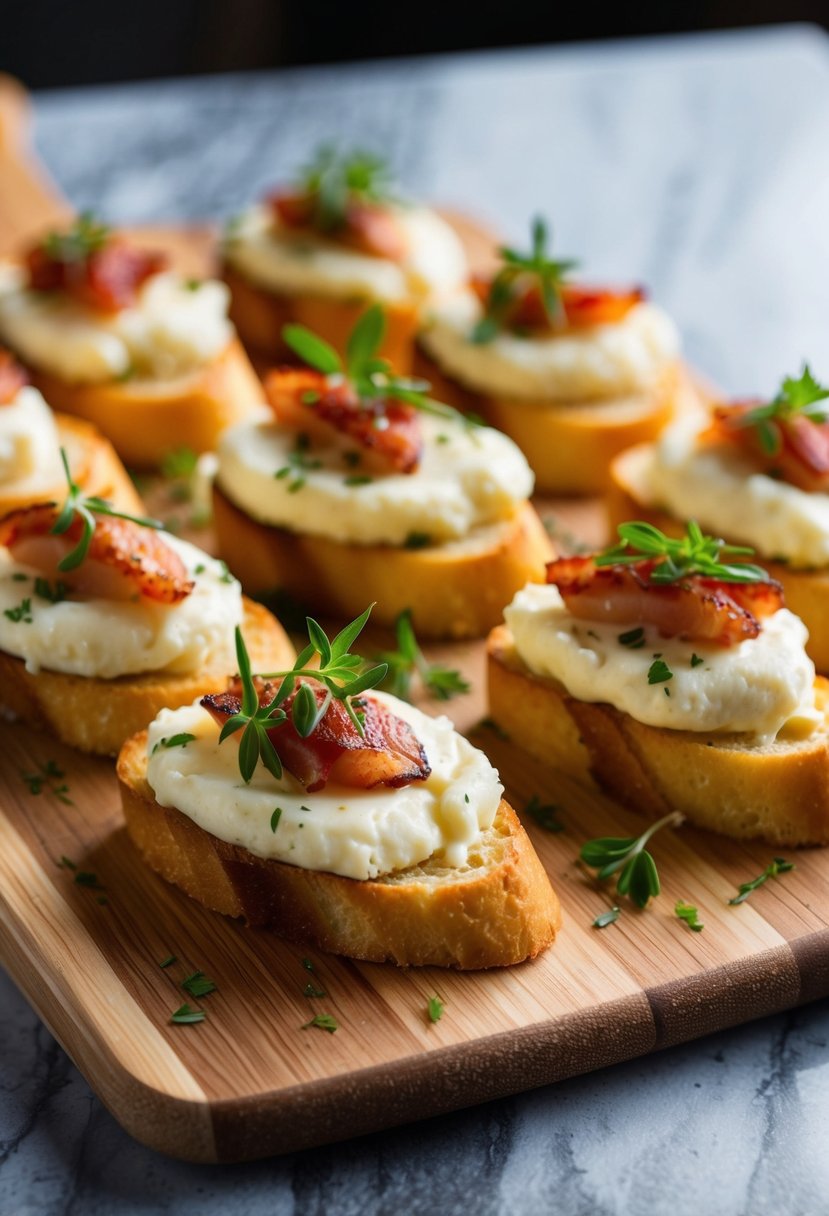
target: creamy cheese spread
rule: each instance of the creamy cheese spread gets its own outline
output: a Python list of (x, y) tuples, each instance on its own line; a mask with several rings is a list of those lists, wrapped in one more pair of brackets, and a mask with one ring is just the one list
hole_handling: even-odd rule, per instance
[(473, 328), (482, 315), (482, 305), (473, 293), (464, 291), (433, 307), (420, 341), (443, 371), (475, 392), (552, 404), (628, 395), (652, 390), (660, 375), (679, 353), (678, 330), (665, 312), (649, 302), (635, 305), (620, 322), (563, 332), (549, 337), (525, 337), (501, 331), (489, 343), (477, 344), (470, 339)]
[(21, 498), (29, 494), (36, 495), (64, 482), (64, 474), (60, 456), (60, 442), (54, 416), (39, 392), (31, 386), (23, 386), (12, 401), (0, 406), (0, 489), (13, 492)]
[[(148, 780), (160, 805), (177, 808), (210, 834), (264, 858), (357, 879), (369, 879), (417, 865), (439, 852), (453, 869), (465, 865), (482, 832), (492, 825), (503, 790), (497, 773), (484, 755), (458, 734), (447, 717), (431, 718), (411, 706), (385, 694), (371, 693), (411, 725), (424, 748), (432, 769), (429, 779), (396, 789), (381, 787), (362, 791), (331, 783), (311, 795), (286, 771), (278, 781), (260, 764), (248, 786), (243, 783), (238, 766), (238, 735), (219, 746), (219, 725), (197, 704), (175, 710), (162, 710), (148, 731)], [(161, 740), (186, 731), (197, 737), (182, 747), (156, 747)], [(282, 811), (274, 830), (270, 824), (276, 807)]]
[(636, 481), (650, 504), (658, 504), (680, 519), (695, 518), (705, 530), (750, 544), (763, 558), (782, 558), (799, 567), (824, 567), (829, 565), (829, 495), (805, 490), (757, 471), (750, 458), (729, 444), (699, 443), (699, 434), (710, 426), (707, 419), (696, 414), (676, 420), (638, 462)]
[[(819, 718), (814, 709), (814, 666), (803, 650), (808, 634), (801, 620), (784, 608), (763, 620), (760, 636), (729, 647), (661, 637), (655, 628), (645, 628), (645, 646), (634, 650), (617, 641), (625, 626), (573, 618), (555, 585), (530, 585), (521, 590), (504, 613), (518, 655), (535, 674), (559, 680), (571, 695), (581, 701), (609, 703), (639, 721), (652, 726), (699, 732), (736, 732), (753, 734), (760, 740), (771, 740), (792, 719), (815, 724)], [(671, 680), (650, 685), (648, 671), (658, 656), (672, 672)], [(692, 655), (704, 661), (692, 665)]]
[(424, 208), (395, 206), (394, 214), (405, 235), (409, 253), (401, 263), (355, 251), (305, 232), (299, 233), (278, 227), (268, 207), (258, 205), (240, 216), (226, 242), (225, 257), (231, 266), (257, 286), (287, 294), (309, 294), (341, 299), (364, 299), (391, 302), (436, 298), (459, 289), (468, 274), (465, 252), (453, 229), (435, 213)]
[(26, 362), (71, 383), (98, 383), (122, 377), (169, 380), (188, 373), (217, 357), (229, 343), (234, 332), (227, 318), (229, 291), (220, 281), (206, 281), (189, 287), (176, 275), (165, 273), (154, 275), (141, 287), (136, 305), (110, 314), (92, 309), (62, 293), (37, 292), (26, 289), (23, 272), (5, 267), (0, 275), (0, 338)]
[(373, 475), (345, 462), (343, 449), (337, 445), (313, 447), (296, 463), (297, 432), (278, 428), (269, 412), (226, 431), (220, 440), (218, 482), (234, 503), (257, 521), (346, 543), (403, 545), (415, 533), (440, 543), (463, 537), (478, 527), (510, 518), (532, 492), (533, 476), (524, 456), (512, 441), (492, 428), (470, 427), (462, 422), (422, 415), (423, 457), (416, 472)]
[[(235, 667), (233, 633), (242, 618), (241, 586), (227, 575), (225, 564), (209, 557), (193, 545), (163, 533), (164, 541), (179, 554), (196, 586), (190, 595), (175, 605), (96, 599), (53, 603), (37, 594), (34, 583), (40, 572), (13, 561), (8, 550), (0, 548), (0, 649), (22, 659), (31, 673), (43, 669), (88, 677), (110, 678), (144, 672), (187, 672), (221, 664), (225, 655), (229, 670)], [(71, 588), (71, 572), (62, 576)]]

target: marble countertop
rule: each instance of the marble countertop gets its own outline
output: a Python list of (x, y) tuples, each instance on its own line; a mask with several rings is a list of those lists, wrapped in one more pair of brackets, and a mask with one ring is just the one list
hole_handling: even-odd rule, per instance
[[(828, 376), (826, 266), (829, 261), (829, 42), (815, 30), (795, 26), (751, 33), (503, 53), (57, 92), (37, 98), (36, 143), (72, 204), (131, 222), (228, 216), (291, 168), (325, 137), (389, 150), (406, 188), (466, 209), (520, 240), (533, 213), (553, 217), (558, 250), (579, 253), (589, 274), (606, 280), (644, 280), (681, 323), (690, 359), (732, 392), (768, 391), (807, 357)], [(14, 1216), (263, 1215), (476, 1212), (570, 1216), (816, 1216), (829, 1210), (829, 1058), (829, 1002), (822, 1002), (622, 1066), (476, 1109), (335, 1146), (247, 1166), (197, 1167), (170, 1161), (139, 1146), (119, 1128), (8, 980), (0, 976), (0, 1212)]]

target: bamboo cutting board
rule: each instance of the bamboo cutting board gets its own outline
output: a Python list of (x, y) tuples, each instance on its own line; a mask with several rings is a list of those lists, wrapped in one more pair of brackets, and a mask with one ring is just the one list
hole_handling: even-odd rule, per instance
[[(759, 873), (771, 859), (771, 847), (731, 842), (689, 829), (660, 833), (653, 842), (664, 892), (644, 913), (625, 906), (620, 921), (601, 931), (590, 926), (613, 900), (576, 863), (581, 842), (596, 835), (638, 835), (645, 823), (603, 797), (550, 775), (479, 721), (485, 712), (482, 645), (430, 647), (430, 654), (464, 668), (473, 690), (448, 706), (456, 721), (499, 765), (511, 801), (520, 811), (533, 796), (558, 807), (561, 832), (548, 832), (524, 815), (534, 843), (562, 899), (565, 923), (556, 946), (534, 962), (499, 972), (462, 974), (358, 964), (319, 954), (307, 961), (302, 950), (209, 913), (164, 883), (137, 861), (123, 827), (112, 764), (80, 756), (17, 724), (4, 724), (0, 762), (0, 955), (16, 981), (118, 1120), (139, 1140), (163, 1152), (199, 1162), (247, 1159), (340, 1139), (562, 1079), (829, 994), (829, 853), (799, 850), (796, 870), (767, 884), (739, 908), (727, 904), (738, 883)], [(0, 79), (0, 251), (69, 213), (30, 157), (20, 130), (26, 102), (18, 86)], [(596, 505), (540, 504), (559, 529), (595, 542), (602, 539), (603, 521)], [(199, 233), (157, 233), (196, 274), (204, 265), (210, 243)], [(200, 969), (217, 985), (214, 993), (195, 1001), (179, 986), (184, 977)], [(194, 1026), (171, 1026), (169, 1014), (186, 1000), (206, 1010), (206, 1021)], [(678, 898), (697, 904), (705, 929), (694, 934), (672, 914)], [(340, 1027), (334, 1034), (302, 1026), (318, 1013), (331, 1013)], [(429, 1022), (426, 1002), (437, 994), (446, 1005), (440, 1022)], [(51, 764), (63, 775), (32, 783)], [(305, 996), (309, 981), (326, 996)]]

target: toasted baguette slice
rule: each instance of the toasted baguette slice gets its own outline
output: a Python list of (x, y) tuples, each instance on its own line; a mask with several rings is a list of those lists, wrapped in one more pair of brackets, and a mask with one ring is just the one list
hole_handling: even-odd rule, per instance
[(261, 596), (281, 589), (308, 606), (322, 605), (331, 615), (348, 618), (358, 615), (368, 601), (376, 601), (373, 623), (391, 625), (402, 610), (409, 608), (419, 635), (435, 638), (483, 637), (502, 616), (503, 608), (526, 582), (543, 580), (546, 562), (554, 556), (550, 540), (535, 510), (527, 503), (507, 522), (482, 529), (467, 540), (418, 549), (378, 545), (351, 545), (258, 523), (230, 502), (218, 486), (214, 486), (214, 525), (219, 552), (248, 593)]
[[(197, 672), (176, 674), (156, 672), (124, 676), (110, 680), (64, 674), (43, 669), (35, 674), (28, 672), (22, 660), (0, 650), (0, 703), (34, 728), (46, 730), (62, 742), (85, 752), (115, 756), (126, 739), (147, 725), (162, 708), (176, 708), (191, 703), (197, 696), (224, 688), (230, 660)], [(262, 606), (245, 599), (243, 629), (254, 669), (265, 670), (291, 665), (295, 652), (278, 621)]]
[[(256, 286), (226, 262), (220, 275), (231, 290), (230, 316), (243, 342), (254, 357), (272, 363), (288, 357), (292, 360), (296, 357), (282, 341), (282, 328), (289, 323), (302, 324), (324, 339), (344, 357), (348, 337), (359, 317), (372, 302), (331, 298), (320, 296), (283, 294)], [(390, 361), (398, 374), (407, 374), (411, 371), (418, 314), (414, 303), (384, 303), (386, 331), (378, 354)]]
[(654, 439), (674, 416), (694, 403), (697, 395), (682, 364), (671, 364), (652, 391), (616, 398), (597, 399), (591, 401), (550, 403), (488, 396), (468, 389), (449, 378), (423, 350), (418, 348), (414, 371), (431, 382), (433, 396), (461, 410), (478, 414), (490, 425), (507, 434), (524, 452), (536, 476), (536, 492), (560, 495), (591, 495), (604, 493), (608, 487), (610, 462), (617, 454), (632, 445)]
[[(586, 783), (601, 785), (620, 801), (654, 818), (676, 809), (696, 825), (737, 839), (761, 838), (777, 845), (829, 844), (829, 718), (807, 739), (779, 739), (768, 745), (756, 745), (743, 736), (672, 730), (643, 724), (607, 704), (582, 702), (570, 696), (558, 681), (534, 675), (516, 654), (509, 629), (502, 625), (491, 633), (488, 644), (488, 678), (490, 714), (500, 727), (525, 750), (551, 767)], [(829, 682), (819, 676), (816, 681), (816, 704), (825, 716), (829, 711)]]
[[(132, 481), (110, 443), (92, 425), (79, 419), (60, 414), (55, 416), (60, 445), (66, 450), (73, 478), (85, 494), (106, 499), (121, 510), (135, 514), (144, 514), (144, 507)], [(63, 501), (67, 491), (66, 481), (62, 478), (51, 485), (39, 486), (33, 491), (27, 489), (25, 483), (18, 483), (13, 493), (0, 490), (0, 517), (11, 511), (40, 502)]]
[(156, 468), (170, 450), (184, 446), (200, 453), (215, 449), (218, 438), (226, 428), (248, 416), (262, 405), (263, 389), (238, 339), (234, 338), (220, 355), (192, 373), (170, 381), (139, 379), (92, 384), (70, 383), (42, 370), (30, 369), (31, 380), (54, 409), (85, 419), (95, 425), (110, 440), (121, 457), (128, 465), (138, 468)]
[(494, 823), (463, 868), (449, 868), (440, 856), (380, 879), (360, 881), (262, 858), (212, 836), (178, 810), (159, 806), (147, 781), (146, 731), (125, 742), (117, 768), (128, 832), (147, 863), (163, 877), (212, 910), (233, 917), (244, 917), (249, 925), (270, 927), (287, 939), (349, 957), (369, 961), (476, 969), (510, 965), (533, 957), (553, 942), (561, 920), (559, 902), (532, 846), (513, 809), (502, 800)]
[[(783, 586), (786, 606), (803, 620), (810, 634), (806, 649), (820, 674), (829, 675), (829, 568), (800, 569), (783, 562), (770, 560), (758, 555), (756, 559)], [(654, 524), (669, 536), (682, 537), (685, 533), (685, 523), (658, 507), (649, 503), (647, 492), (642, 488), (641, 467), (651, 445), (639, 445), (615, 458), (611, 470), (611, 484), (607, 499), (609, 522), (614, 532), (618, 524), (635, 519)], [(742, 543), (742, 537), (729, 536), (722, 538), (732, 543)]]

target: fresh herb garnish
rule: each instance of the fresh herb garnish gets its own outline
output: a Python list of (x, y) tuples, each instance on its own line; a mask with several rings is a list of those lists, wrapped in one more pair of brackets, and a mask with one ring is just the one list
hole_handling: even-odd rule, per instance
[(31, 597), (27, 597), (22, 600), (20, 604), (13, 608), (4, 610), (4, 616), (14, 623), (32, 623)]
[(69, 229), (64, 232), (54, 231), (48, 234), (43, 243), (43, 249), (48, 258), (54, 261), (65, 263), (80, 263), (86, 261), (91, 254), (103, 248), (110, 236), (110, 229), (95, 218), (92, 212), (86, 211), (81, 213)]
[[(23, 781), (27, 784), (30, 794), (39, 795), (45, 789), (65, 805), (75, 805), (69, 796), (69, 787), (63, 780), (65, 774), (55, 761), (50, 759), (44, 764), (38, 764), (39, 772), (22, 774)], [(72, 863), (68, 863), (73, 869)]]
[(34, 583), (34, 590), (36, 595), (40, 598), (48, 602), (55, 604), (62, 602), (66, 599), (70, 589), (66, 584), (59, 580), (52, 584), (48, 579), (40, 577), (36, 577)]
[[(325, 714), (333, 698), (341, 702), (356, 729), (362, 737), (365, 732), (359, 715), (352, 703), (352, 698), (380, 683), (388, 672), (387, 664), (383, 663), (366, 668), (363, 659), (348, 652), (368, 620), (371, 606), (330, 640), (320, 625), (311, 617), (305, 618), (310, 643), (298, 656), (292, 669), (262, 674), (263, 679), (280, 681), (273, 698), (266, 705), (261, 705), (241, 629), (236, 628), (236, 651), (242, 688), (240, 710), (225, 722), (219, 736), (220, 744), (237, 731), (242, 731), (239, 747), (239, 768), (244, 781), (248, 784), (260, 760), (278, 780), (282, 775), (282, 764), (267, 731), (288, 719), (282, 703), (296, 690), (291, 710), (292, 724), (301, 737), (306, 738), (312, 734)], [(312, 679), (325, 686), (326, 694), (319, 705), (310, 685), (302, 682), (303, 678)], [(309, 669), (306, 665), (315, 655), (319, 657), (319, 667)]]
[(430, 1022), (435, 1023), (441, 1019), (445, 1008), (444, 1002), (436, 995), (429, 998), (427, 1004), (427, 1011)]
[(645, 632), (643, 627), (637, 627), (617, 636), (620, 644), (632, 649), (639, 649), (645, 646)]
[(598, 929), (602, 929), (617, 921), (620, 915), (620, 908), (615, 905), (613, 907), (596, 917), (592, 923), (593, 927)]
[(322, 467), (321, 459), (309, 456), (310, 440), (307, 434), (299, 433), (297, 437), (295, 447), (288, 455), (288, 463), (277, 470), (274, 476), (276, 480), (289, 479), (287, 489), (289, 493), (296, 493), (306, 485), (306, 473)]
[(675, 906), (675, 916), (687, 924), (688, 928), (696, 932), (701, 932), (704, 927), (703, 923), (698, 919), (698, 909), (693, 905), (678, 900)]
[(699, 656), (695, 653), (692, 653), (690, 661), (691, 668), (695, 668), (698, 666), (703, 664), (705, 660)]
[[(480, 420), (469, 414), (464, 414), (429, 397), (430, 383), (424, 379), (394, 376), (389, 361), (377, 355), (385, 335), (386, 321), (382, 307), (375, 303), (361, 315), (348, 338), (345, 363), (335, 349), (307, 328), (296, 324), (286, 325), (282, 331), (283, 340), (302, 361), (325, 376), (344, 376), (355, 392), (360, 402), (367, 406), (379, 401), (390, 399), (406, 403), (418, 410), (471, 427), (480, 425)], [(280, 470), (276, 476), (286, 475)]]
[(775, 878), (796, 868), (794, 864), (782, 858), (774, 858), (770, 864), (755, 878), (738, 886), (738, 895), (727, 901), (731, 905), (738, 905), (747, 900), (751, 894), (771, 878)]
[(560, 807), (555, 804), (542, 804), (538, 794), (533, 794), (523, 810), (537, 821), (543, 829), (556, 833), (561, 832), (565, 829), (558, 817), (560, 813)]
[(753, 408), (731, 419), (732, 425), (741, 428), (754, 427), (762, 450), (767, 456), (774, 456), (781, 450), (783, 439), (782, 425), (797, 416), (802, 416), (817, 424), (826, 422), (829, 417), (829, 409), (819, 403), (829, 398), (829, 387), (823, 386), (813, 377), (808, 364), (804, 364), (800, 378), (786, 377), (783, 381), (780, 389), (772, 401)]
[(326, 996), (327, 994), (325, 990), (316, 987), (312, 982), (308, 982), (303, 991), (304, 995), (309, 998), (321, 998)]
[(282, 808), (276, 807), (271, 816), (270, 821), (270, 826), (272, 833), (275, 833), (279, 824), (282, 814)]
[(62, 855), (58, 864), (60, 868), (66, 868), (73, 872), (77, 870), (77, 864), (65, 855)]
[(100, 882), (96, 873), (87, 871), (77, 870), (74, 875), (74, 881), (76, 884), (93, 890), (102, 891), (106, 889)]
[(187, 1003), (183, 1003), (176, 1011), (171, 1014), (170, 1021), (173, 1024), (195, 1024), (204, 1021), (206, 1017), (206, 1011), (195, 1009)]
[(194, 474), (198, 461), (198, 454), (192, 449), (186, 446), (181, 446), (165, 452), (161, 464), (161, 472), (164, 477), (171, 480), (190, 478)]
[(419, 550), (428, 547), (432, 544), (432, 538), (428, 533), (422, 532), (414, 531), (407, 534), (403, 544), (403, 548), (411, 550)]
[(728, 545), (720, 539), (704, 535), (696, 521), (692, 520), (687, 523), (686, 535), (681, 539), (671, 538), (649, 523), (639, 521), (621, 524), (618, 528), (620, 542), (596, 556), (594, 560), (597, 567), (636, 563), (654, 559), (655, 563), (648, 580), (655, 584), (670, 584), (692, 575), (700, 575), (726, 582), (751, 583), (770, 581), (768, 573), (759, 566), (746, 563), (725, 563), (721, 559), (727, 556), (749, 556), (755, 551), (749, 547)]
[(301, 961), (304, 969), (311, 973), (315, 973), (315, 967), (312, 961), (308, 958), (303, 958)]
[(326, 144), (318, 149), (311, 163), (300, 172), (297, 184), (300, 191), (312, 204), (312, 226), (322, 231), (335, 231), (346, 223), (349, 203), (354, 200), (365, 202), (380, 203), (392, 200), (393, 179), (387, 164), (383, 159), (373, 154), (357, 150), (346, 154), (340, 153), (331, 145)]
[(369, 475), (363, 474), (352, 474), (344, 477), (344, 485), (355, 487), (374, 483), (374, 478)]
[(648, 684), (651, 685), (667, 682), (673, 678), (673, 673), (666, 663), (661, 659), (654, 659), (648, 670)]
[(395, 622), (397, 650), (383, 652), (377, 656), (389, 668), (385, 684), (394, 695), (407, 700), (411, 699), (411, 684), (414, 676), (418, 675), (428, 693), (437, 700), (446, 701), (455, 696), (469, 691), (469, 684), (457, 670), (428, 662), (418, 644), (413, 628), (410, 609), (400, 613)]
[(661, 887), (654, 859), (645, 847), (652, 836), (659, 830), (667, 825), (678, 826), (682, 821), (682, 815), (677, 812), (672, 812), (653, 824), (637, 838), (598, 838), (585, 843), (580, 852), (580, 858), (587, 866), (598, 871), (597, 878), (602, 881), (618, 873), (616, 889), (620, 895), (628, 895), (637, 906), (644, 908), (651, 898), (659, 894)]
[(185, 747), (190, 742), (197, 738), (194, 734), (187, 732), (182, 732), (168, 738), (164, 736), (154, 744), (151, 754), (153, 755), (160, 749), (170, 749), (180, 747)]
[(488, 716), (481, 719), (479, 725), (479, 729), (487, 729), (499, 739), (506, 742), (510, 741), (510, 736), (500, 725), (494, 718)]
[(181, 981), (181, 987), (195, 998), (203, 997), (215, 991), (217, 987), (215, 983), (207, 977), (201, 970), (197, 970)]
[(161, 969), (165, 969), (177, 962), (176, 956), (170, 954), (158, 964)]
[(78, 568), (86, 558), (96, 527), (95, 515), (103, 515), (126, 520), (144, 527), (160, 530), (164, 526), (160, 521), (119, 511), (113, 508), (107, 501), (96, 496), (86, 496), (72, 478), (65, 449), (61, 448), (61, 457), (68, 485), (67, 497), (51, 529), (51, 534), (62, 535), (68, 531), (78, 517), (82, 522), (82, 535), (76, 547), (62, 558), (57, 567), (62, 573)]
[(499, 254), (504, 264), (491, 283), (483, 317), (473, 330), (472, 341), (478, 344), (489, 343), (504, 326), (522, 280), (533, 279), (538, 288), (545, 313), (551, 325), (560, 325), (562, 317), (561, 287), (570, 272), (579, 264), (571, 259), (556, 260), (551, 257), (548, 250), (548, 229), (544, 220), (538, 216), (532, 223), (532, 243), (530, 254), (520, 253), (509, 247), (499, 248)]
[(312, 1028), (317, 1028), (334, 1034), (338, 1028), (338, 1024), (333, 1015), (327, 1014), (317, 1014), (308, 1022), (302, 1025), (302, 1029)]

